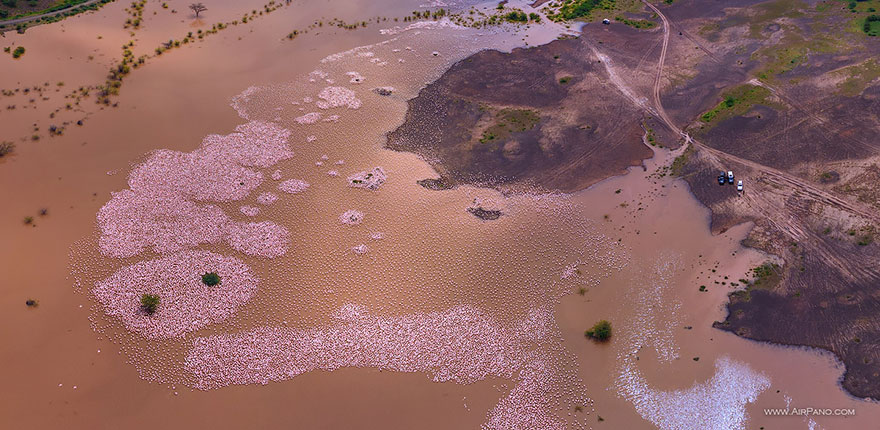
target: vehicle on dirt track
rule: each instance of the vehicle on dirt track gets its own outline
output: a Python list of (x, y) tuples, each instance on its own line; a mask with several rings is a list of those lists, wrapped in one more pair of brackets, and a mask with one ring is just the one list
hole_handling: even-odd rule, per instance
[(730, 184), (734, 184), (734, 175), (732, 171), (728, 171), (727, 174), (728, 181)]
[(719, 175), (717, 179), (719, 184), (720, 185), (724, 185), (726, 182), (726, 177), (724, 173), (723, 173)]
[(743, 191), (743, 181), (741, 180), (739, 180), (737, 184), (737, 191)]

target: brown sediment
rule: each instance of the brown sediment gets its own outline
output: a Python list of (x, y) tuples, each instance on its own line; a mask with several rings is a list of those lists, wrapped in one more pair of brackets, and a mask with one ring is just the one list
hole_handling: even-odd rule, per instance
[[(642, 142), (643, 129), (639, 126), (645, 115), (610, 83), (604, 68), (593, 54), (586, 39), (571, 38), (528, 49), (515, 49), (509, 53), (490, 50), (483, 51), (457, 63), (440, 78), (420, 91), (419, 96), (410, 100), (405, 123), (388, 135), (387, 148), (417, 153), (441, 173), (442, 188), (459, 184), (478, 184), (512, 189), (525, 184), (569, 192), (585, 188), (607, 177), (622, 173), (627, 167), (639, 164), (652, 153)], [(432, 188), (440, 183), (424, 183)]]

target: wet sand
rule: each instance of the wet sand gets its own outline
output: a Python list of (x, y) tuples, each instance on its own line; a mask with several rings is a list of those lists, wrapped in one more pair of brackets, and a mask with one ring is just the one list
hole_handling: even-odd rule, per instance
[[(222, 205), (232, 215), (241, 203), (261, 207), (260, 219), (273, 219), (291, 230), (289, 253), (273, 261), (242, 257), (263, 279), (259, 295), (231, 320), (194, 334), (234, 333), (261, 326), (316, 327), (333, 323), (333, 312), (346, 303), (359, 303), (379, 315), (391, 316), (442, 310), (461, 304), (477, 305), (502, 323), (522, 320), (536, 303), (554, 305), (560, 295), (569, 294), (558, 304), (558, 329), (551, 327), (548, 344), (564, 347), (567, 352), (550, 354), (560, 375), (576, 368), (596, 409), (558, 411), (559, 415), (592, 413), (572, 421), (574, 427), (595, 427), (598, 414), (610, 425), (630, 424), (632, 429), (653, 427), (613, 391), (621, 355), (632, 347), (626, 339), (644, 339), (642, 328), (616, 316), (639, 310), (639, 279), (667, 255), (680, 261), (663, 303), (682, 302), (676, 313), (656, 325), (692, 325), (695, 329), (673, 337), (682, 358), (675, 363), (650, 363), (652, 354), (641, 355), (638, 365), (653, 389), (682, 389), (711, 377), (716, 359), (725, 354), (765, 374), (773, 383), (748, 411), (755, 418), (761, 406), (777, 407), (784, 392), (800, 402), (855, 404), (859, 418), (871, 422), (873, 406), (847, 399), (834, 383), (841, 370), (814, 353), (757, 345), (710, 328), (710, 322), (719, 319), (725, 291), (711, 283), (709, 293), (699, 293), (694, 285), (697, 273), (720, 261), (717, 271), (736, 279), (759, 258), (738, 248), (745, 226), (714, 238), (708, 234), (708, 217), (679, 182), (665, 181), (668, 196), (653, 190), (638, 170), (574, 195), (531, 195), (504, 197), (494, 191), (467, 187), (434, 193), (415, 183), (435, 173), (414, 155), (383, 150), (384, 134), (403, 122), (407, 99), (454, 61), (485, 44), (505, 50), (517, 45), (516, 38), (504, 33), (479, 39), (470, 34), (409, 32), (416, 53), (405, 53), (406, 40), (375, 49), (377, 56), (408, 55), (404, 66), (377, 70), (367, 57), (345, 58), (337, 66), (319, 62), (324, 56), (390, 38), (368, 30), (308, 39), (310, 50), (301, 49), (305, 38), (290, 44), (278, 44), (280, 22), (230, 30), (213, 39), (156, 61), (126, 80), (119, 108), (94, 114), (85, 128), (31, 145), (20, 144), (14, 158), (0, 162), (2, 213), (0, 260), (9, 263), (2, 279), (2, 333), (8, 344), (0, 357), (8, 383), (0, 393), (0, 415), (19, 427), (154, 427), (158, 415), (176, 427), (202, 422), (221, 428), (300, 426), (308, 428), (372, 427), (381, 428), (476, 428), (485, 422), (489, 411), (511, 391), (512, 380), (491, 377), (468, 384), (435, 383), (424, 373), (396, 373), (364, 368), (309, 372), (288, 381), (195, 392), (184, 384), (194, 382), (179, 364), (190, 341), (153, 343), (125, 331), (91, 302), (86, 282), (73, 289), (74, 281), (99, 280), (130, 262), (103, 258), (95, 245), (95, 214), (110, 198), (110, 192), (125, 189), (130, 163), (142, 162), (147, 151), (162, 148), (192, 151), (207, 133), (226, 134), (243, 121), (229, 105), (229, 99), (252, 85), (274, 84), (251, 99), (249, 116), (274, 120), (279, 101), (289, 108), (279, 122), (292, 129), (293, 160), (279, 166), (284, 178), (307, 179), (311, 189), (265, 207), (255, 203), (256, 191), (245, 201)], [(292, 120), (301, 113), (288, 102), (314, 93), (325, 85), (306, 81), (309, 71), (326, 68), (341, 85), (347, 71), (358, 70), (367, 80), (354, 88), (364, 107), (344, 112), (340, 122), (304, 127)], [(346, 176), (381, 165), (390, 177), (378, 192), (347, 187)], [(611, 317), (617, 330), (612, 344), (597, 346), (582, 337), (583, 328), (602, 317)], [(504, 208), (504, 217), (485, 223), (465, 211), (476, 197)], [(341, 229), (337, 216), (352, 207), (365, 211), (364, 223), (349, 229)], [(50, 209), (46, 217), (35, 216), (36, 227), (24, 226), (20, 219), (42, 207)], [(4, 129), (34, 112), (0, 116)], [(394, 86), (394, 95), (383, 98), (370, 90), (379, 86)], [(297, 55), (296, 61), (278, 61), (284, 48)], [(790, 418), (774, 418), (773, 428), (797, 421)], [(350, 250), (363, 243), (370, 249), (360, 256)], [(28, 297), (40, 301), (34, 310), (23, 305)], [(581, 275), (562, 277), (574, 263)], [(645, 194), (642, 211), (636, 211), (638, 194)], [(370, 232), (383, 232), (383, 240), (371, 240)], [(575, 293), (582, 284), (589, 290), (583, 298)], [(283, 21), (278, 11), (266, 19)], [(78, 18), (64, 21), (71, 28)]]

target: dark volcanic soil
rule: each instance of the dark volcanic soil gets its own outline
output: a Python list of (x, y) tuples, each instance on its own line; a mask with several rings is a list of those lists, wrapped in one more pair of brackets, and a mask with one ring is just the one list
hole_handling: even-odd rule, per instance
[(651, 156), (653, 152), (642, 142), (644, 114), (608, 82), (607, 74), (584, 40), (572, 38), (529, 49), (516, 49), (510, 53), (489, 50), (478, 53), (456, 64), (439, 79), (422, 90), (417, 98), (410, 100), (405, 123), (388, 135), (387, 147), (395, 150), (415, 152), (425, 159), (440, 173), (447, 187), (468, 183), (515, 189), (519, 185), (536, 185), (545, 189), (569, 192), (584, 188), (607, 177), (615, 175)]
[[(810, 5), (782, 0), (738, 8), (729, 3), (721, 15), (708, 10), (694, 16), (696, 2), (685, 0), (664, 8), (673, 25), (668, 65), (688, 63), (692, 79), (664, 86), (662, 97), (670, 116), (683, 123), (706, 148), (693, 151), (680, 172), (697, 198), (712, 210), (712, 228), (717, 232), (748, 220), (756, 224), (745, 244), (782, 258), (781, 281), (769, 286), (749, 285), (746, 291), (731, 294), (728, 318), (714, 326), (752, 339), (792, 345), (806, 345), (833, 351), (848, 367), (842, 385), (855, 396), (880, 398), (880, 267), (880, 248), (874, 238), (880, 223), (880, 170), (877, 166), (880, 159), (880, 70), (874, 61), (880, 50), (869, 37), (844, 31), (853, 15), (845, 10), (844, 2), (822, 11)], [(771, 94), (766, 103), (756, 103), (740, 114), (710, 123), (700, 122), (700, 116), (724, 100), (724, 91), (750, 82), (766, 86)], [(718, 185), (715, 178), (721, 170), (733, 170), (746, 186), (742, 196), (732, 187)]]

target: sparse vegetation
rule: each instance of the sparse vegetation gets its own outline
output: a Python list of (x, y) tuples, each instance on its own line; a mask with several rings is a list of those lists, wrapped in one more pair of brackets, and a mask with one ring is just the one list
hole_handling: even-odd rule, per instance
[(845, 76), (844, 80), (838, 84), (838, 88), (843, 95), (852, 97), (858, 95), (867, 88), (870, 83), (880, 77), (880, 63), (873, 59), (861, 63), (841, 69), (838, 73)]
[(782, 273), (778, 264), (769, 262), (763, 264), (752, 269), (751, 270), (753, 276), (753, 280), (752, 284), (764, 288), (771, 288), (778, 284), (781, 280)]
[[(751, 292), (753, 288), (757, 288), (765, 290), (772, 290), (782, 282), (783, 278), (783, 272), (778, 264), (770, 262), (766, 262), (761, 265), (751, 269), (750, 271), (753, 277), (751, 281), (744, 279), (738, 280), (745, 285), (744, 289), (731, 293), (730, 298), (748, 302), (751, 300)], [(796, 298), (800, 294), (795, 294)]]
[(17, 46), (12, 52), (12, 57), (16, 59), (20, 58), (25, 52), (26, 51), (24, 47), (20, 46)]
[(591, 328), (585, 331), (585, 336), (592, 339), (600, 342), (604, 342), (610, 339), (612, 335), (612, 327), (610, 322), (606, 320), (600, 320)]
[(747, 84), (735, 88), (727, 92), (723, 96), (725, 98), (712, 109), (704, 113), (700, 118), (704, 123), (719, 122), (732, 117), (742, 115), (748, 112), (753, 106), (761, 104), (769, 104), (770, 91), (763, 87), (754, 85)]
[(555, 21), (568, 20), (572, 20), (582, 18), (590, 18), (593, 11), (599, 9), (610, 10), (614, 8), (615, 4), (615, 0), (562, 0), (559, 7), (555, 13), (548, 15), (549, 18)]
[(528, 15), (520, 10), (514, 10), (504, 15), (505, 19), (510, 22), (517, 22), (524, 23), (528, 21)]
[(430, 178), (428, 179), (417, 180), (417, 184), (427, 189), (434, 190), (443, 190), (452, 189), (454, 186), (442, 178), (436, 179)]
[(487, 128), (482, 134), (479, 140), (480, 143), (491, 143), (503, 141), (509, 137), (511, 133), (528, 131), (534, 128), (540, 120), (537, 111), (526, 109), (514, 109), (506, 108), (496, 112), (496, 123)]
[(680, 176), (684, 173), (684, 169), (688, 162), (690, 155), (694, 152), (693, 146), (689, 144), (682, 154), (675, 158), (671, 166), (671, 174), (675, 176)]
[(195, 14), (197, 19), (198, 18), (199, 18), (201, 12), (203, 12), (207, 10), (207, 8), (203, 3), (199, 2), (197, 3), (193, 3), (188, 6)]
[(645, 29), (657, 27), (657, 23), (649, 20), (641, 19), (629, 19), (623, 16), (616, 16), (614, 20), (629, 26), (633, 27), (637, 29)]
[[(102, 0), (88, 5), (82, 4), (89, 0), (30, 0), (23, 2), (15, 0), (2, 0), (0, 4), (0, 19), (16, 19), (34, 17), (32, 20), (14, 25), (19, 34), (24, 32), (29, 26), (52, 23), (83, 12), (96, 10), (112, 0)], [(3, 22), (0, 21), (0, 31), (4, 27)], [(48, 15), (37, 18), (36, 15)]]
[(872, 37), (880, 35), (880, 15), (870, 15), (865, 18), (863, 26), (863, 32)]
[(13, 142), (3, 141), (4, 142), (0, 142), (0, 158), (5, 157), (5, 156), (10, 154), (14, 151), (15, 145)]

